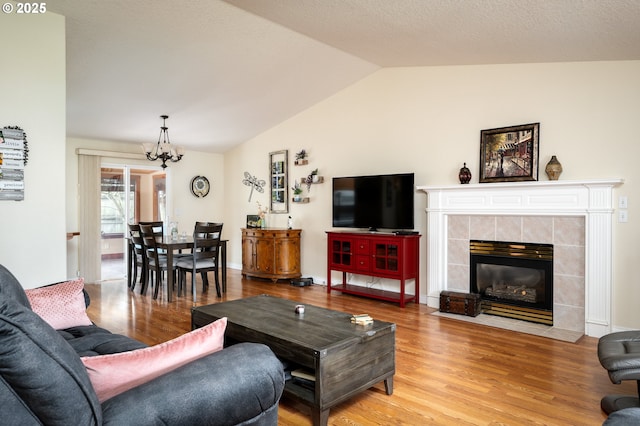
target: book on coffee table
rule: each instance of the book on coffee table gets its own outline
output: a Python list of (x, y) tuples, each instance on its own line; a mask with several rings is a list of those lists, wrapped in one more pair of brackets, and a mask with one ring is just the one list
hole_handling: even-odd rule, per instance
[(373, 319), (367, 314), (357, 314), (352, 316), (351, 321), (353, 323), (360, 325), (366, 325), (371, 324), (373, 323)]

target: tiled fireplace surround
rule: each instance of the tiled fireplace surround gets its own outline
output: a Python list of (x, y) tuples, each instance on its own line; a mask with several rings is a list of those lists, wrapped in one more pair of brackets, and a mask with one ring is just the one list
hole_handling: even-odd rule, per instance
[(554, 327), (599, 337), (611, 331), (611, 314), (610, 310), (611, 290), (613, 188), (623, 182), (618, 179), (595, 181), (551, 181), (464, 185), (444, 187), (417, 187), (428, 194), (427, 215), (428, 224), (427, 239), (427, 304), (432, 307), (439, 307), (439, 295), (442, 290), (469, 292), (469, 239), (554, 244)]
[(553, 299), (554, 327), (584, 333), (585, 301), (585, 291), (584, 268), (585, 262), (584, 217), (536, 216), (484, 216), (450, 215), (448, 222), (447, 262), (448, 290), (469, 292), (470, 283), (469, 252), (469, 239), (482, 240), (554, 244), (554, 286)]

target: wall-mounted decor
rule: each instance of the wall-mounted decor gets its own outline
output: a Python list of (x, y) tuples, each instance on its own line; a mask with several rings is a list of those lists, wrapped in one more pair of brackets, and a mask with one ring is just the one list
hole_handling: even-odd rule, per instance
[(288, 150), (282, 150), (269, 153), (270, 181), (271, 196), (270, 199), (270, 209), (271, 213), (288, 213), (288, 156)]
[(312, 183), (320, 183), (324, 182), (322, 177), (318, 175), (318, 170), (317, 168), (310, 172), (310, 173), (305, 179), (304, 177), (304, 181), (307, 186), (307, 191), (310, 191)]
[(208, 180), (205, 176), (195, 176), (191, 181), (190, 188), (193, 195), (197, 197), (206, 197), (210, 190), (210, 184)]
[[(292, 199), (294, 203), (298, 203), (303, 202), (303, 191), (302, 187), (300, 183), (294, 180), (294, 186), (291, 187), (293, 193), (293, 197)], [(308, 197), (307, 200), (308, 202)]]
[(480, 183), (515, 181), (538, 181), (538, 165), (539, 123), (521, 125), (485, 130), (481, 130), (480, 153)]
[(25, 132), (20, 128), (16, 126), (12, 127), (11, 126), (0, 129), (0, 200), (11, 200), (20, 201), (24, 200), (24, 169), (28, 160), (28, 145)]
[(308, 154), (305, 149), (302, 149), (302, 150), (296, 153), (295, 155), (295, 159), (294, 164), (297, 165), (304, 165), (308, 164), (308, 160), (306, 158)]
[(251, 202), (251, 200), (254, 189), (262, 194), (264, 191), (264, 187), (267, 183), (263, 180), (259, 180), (256, 176), (251, 175), (249, 172), (244, 172), (244, 178), (242, 182), (244, 185), (252, 187), (251, 189), (248, 201)]

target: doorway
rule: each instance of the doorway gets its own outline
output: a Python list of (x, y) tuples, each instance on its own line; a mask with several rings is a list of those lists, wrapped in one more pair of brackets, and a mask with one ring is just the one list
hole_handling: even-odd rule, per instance
[(101, 281), (118, 280), (126, 279), (126, 272), (128, 223), (136, 223), (140, 221), (166, 221), (166, 203), (167, 197), (166, 186), (166, 172), (158, 167), (147, 167), (103, 164), (101, 168), (101, 185), (100, 189), (101, 215), (100, 231), (101, 235)]

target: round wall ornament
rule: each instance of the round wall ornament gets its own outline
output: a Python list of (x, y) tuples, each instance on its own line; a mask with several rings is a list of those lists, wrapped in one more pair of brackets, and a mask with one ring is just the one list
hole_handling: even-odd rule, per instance
[(190, 186), (192, 194), (197, 197), (204, 197), (208, 194), (210, 190), (210, 186), (209, 182), (207, 178), (203, 176), (196, 176), (191, 180), (191, 184)]

